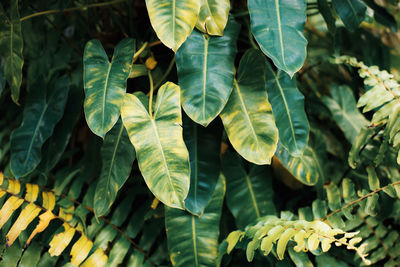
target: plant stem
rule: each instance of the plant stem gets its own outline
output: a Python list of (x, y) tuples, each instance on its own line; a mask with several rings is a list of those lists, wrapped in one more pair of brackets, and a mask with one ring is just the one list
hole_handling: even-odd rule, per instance
[(153, 93), (154, 89), (153, 80), (151, 73), (150, 69), (149, 71), (148, 69), (148, 74), (150, 86), (149, 99), (149, 114), (151, 118), (152, 116), (152, 107)]
[(133, 64), (135, 63), (141, 54), (147, 47), (149, 45), (148, 42), (145, 42), (142, 46), (134, 55), (132, 63)]
[(173, 57), (173, 58), (170, 62), (168, 67), (166, 71), (161, 78), (154, 87), (157, 89), (158, 89), (170, 73), (172, 70), (175, 63), (175, 57)]
[(29, 19), (34, 17), (51, 14), (65, 12), (69, 12), (79, 10), (84, 10), (88, 8), (98, 7), (116, 4), (118, 3), (128, 1), (126, 0), (114, 0), (114, 1), (98, 3), (90, 4), (88, 5), (75, 7), (63, 9), (56, 9), (44, 11), (39, 12), (31, 14), (27, 16), (20, 18), (20, 20), (21, 22)]

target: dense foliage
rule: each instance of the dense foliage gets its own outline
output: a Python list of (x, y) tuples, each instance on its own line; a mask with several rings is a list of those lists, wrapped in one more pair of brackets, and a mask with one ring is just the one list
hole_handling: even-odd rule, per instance
[(400, 4), (395, 0), (119, 0), (107, 2), (92, 0), (11, 0), (0, 3), (0, 242), (0, 266), (340, 266), (400, 266), (400, 85), (400, 40), (396, 29)]

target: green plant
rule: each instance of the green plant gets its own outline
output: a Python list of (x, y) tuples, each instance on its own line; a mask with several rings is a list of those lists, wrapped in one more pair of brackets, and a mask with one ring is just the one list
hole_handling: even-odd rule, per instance
[(105, 2), (78, 0), (24, 1), (10, 0), (0, 4), (0, 230), (0, 266), (315, 266), (400, 266), (399, 222), (400, 206), (400, 133), (399, 41), (397, 33), (398, 1), (350, 0), (235, 0), (116, 0)]

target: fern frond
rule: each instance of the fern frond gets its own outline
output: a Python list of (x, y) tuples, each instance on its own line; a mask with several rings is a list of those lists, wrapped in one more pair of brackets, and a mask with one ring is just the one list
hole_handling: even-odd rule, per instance
[[(25, 247), (29, 245), (33, 238), (39, 233), (44, 231), (48, 226), (51, 220), (56, 219), (63, 221), (64, 232), (59, 233), (54, 236), (50, 242), (50, 247), (49, 252), (51, 256), (59, 256), (71, 242), (76, 232), (81, 236), (72, 247), (70, 255), (72, 256), (71, 261), (73, 265), (78, 266), (86, 259), (93, 246), (93, 242), (88, 238), (84, 232), (81, 224), (74, 222), (72, 213), (74, 206), (68, 211), (60, 207), (58, 216), (53, 213), (56, 203), (56, 196), (51, 192), (42, 192), (42, 205), (36, 203), (39, 197), (39, 186), (34, 184), (25, 184), (26, 195), (22, 197), (21, 183), (17, 180), (7, 179), (5, 180), (2, 173), (0, 173), (0, 198), (9, 195), (9, 197), (0, 209), (0, 230), (11, 217), (16, 210), (23, 206), (18, 217), (11, 227), (6, 236), (6, 247), (10, 247), (18, 237), (28, 226), (33, 220), (39, 216), (39, 222), (36, 227), (30, 235), (26, 243)], [(107, 257), (103, 250), (98, 249), (85, 261), (93, 263), (96, 260), (95, 266), (104, 266), (107, 262)], [(7, 182), (7, 186), (2, 184)]]
[(363, 259), (366, 264), (370, 264), (366, 258), (367, 254), (364, 253), (365, 245), (361, 246), (356, 246), (362, 239), (356, 236), (358, 232), (345, 232), (340, 229), (332, 228), (327, 224), (319, 220), (310, 221), (302, 220), (288, 220), (283, 218), (279, 218), (275, 216), (267, 216), (262, 218), (254, 225), (246, 227), (245, 231), (235, 231), (229, 234), (227, 238), (228, 245), (227, 252), (229, 254), (239, 241), (244, 239), (248, 240), (246, 251), (248, 261), (252, 261), (256, 250), (260, 249), (266, 257), (276, 247), (276, 253), (279, 260), (283, 260), (288, 243), (293, 242), (296, 244), (293, 249), (296, 252), (316, 251), (321, 245), (322, 252), (328, 252), (333, 244), (339, 246), (344, 245), (347, 249), (356, 251), (359, 256)]
[[(363, 107), (363, 113), (373, 110), (375, 111), (371, 122), (373, 127), (381, 125), (386, 125), (384, 132), (384, 140), (393, 145), (398, 150), (397, 163), (400, 164), (400, 86), (395, 79), (393, 75), (384, 70), (379, 70), (378, 66), (367, 66), (361, 61), (357, 61), (356, 57), (342, 56), (334, 59), (332, 63), (341, 64), (345, 63), (358, 69), (360, 77), (364, 79), (364, 83), (369, 89), (366, 93), (361, 96), (357, 104), (359, 108)], [(379, 109), (376, 112), (375, 109)]]

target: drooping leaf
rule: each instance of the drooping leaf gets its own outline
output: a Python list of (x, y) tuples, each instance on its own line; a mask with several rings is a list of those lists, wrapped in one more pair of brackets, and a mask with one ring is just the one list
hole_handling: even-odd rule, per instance
[(67, 146), (72, 134), (73, 129), (79, 118), (81, 111), (83, 99), (83, 93), (81, 89), (75, 86), (71, 86), (66, 105), (64, 115), (55, 127), (53, 135), (46, 141), (42, 149), (42, 159), (38, 168), (40, 170), (46, 173), (53, 169), (58, 162), (62, 156)]
[(270, 168), (267, 166), (250, 165), (248, 173), (245, 169), (242, 159), (235, 153), (228, 150), (223, 156), (222, 159), (223, 172), (226, 178), (227, 184), (227, 204), (235, 219), (237, 227), (242, 229), (246, 226), (254, 222), (258, 219), (266, 215), (270, 215), (275, 214), (275, 207), (273, 201), (272, 178), (272, 174)]
[(81, 236), (77, 242), (72, 246), (70, 254), (71, 256), (71, 263), (76, 266), (79, 266), (88, 255), (93, 245), (92, 241), (88, 239), (86, 235), (81, 235)]
[(10, 7), (9, 12), (10, 16), (9, 18), (1, 5), (0, 6), (0, 54), (4, 59), (4, 75), (11, 89), (11, 94), (12, 100), (16, 103), (18, 103), (20, 92), (20, 88), (22, 81), (22, 70), (24, 62), (23, 55), (23, 41), (20, 18), (18, 8), (18, 0), (12, 0), (10, 3)]
[(285, 148), (294, 156), (300, 156), (303, 152), (308, 141), (309, 129), (309, 123), (304, 108), (304, 97), (297, 88), (296, 79), (291, 79), (286, 73), (279, 71), (275, 74), (268, 62), (266, 72), (268, 97), (271, 104), (277, 127), (279, 131), (280, 141)]
[(81, 266), (84, 267), (90, 267), (94, 266), (99, 267), (105, 266), (107, 263), (107, 256), (102, 249), (98, 248), (90, 257), (85, 260)]
[(18, 129), (14, 130), (11, 136), (11, 169), (16, 178), (22, 177), (30, 173), (37, 167), (41, 160), (41, 149), (46, 140), (52, 135), (55, 126), (63, 115), (69, 89), (69, 82), (68, 77), (64, 76), (60, 78), (54, 79), (53, 83), (49, 85), (50, 91), (46, 97), (46, 88), (40, 78), (29, 93), (24, 110), (24, 119), (21, 125)]
[(74, 235), (76, 230), (70, 226), (69, 226), (68, 222), (63, 224), (64, 231), (57, 234), (53, 237), (49, 244), (50, 247), (48, 253), (52, 256), (59, 256), (69, 244), (71, 241)]
[(196, 27), (199, 30), (210, 35), (216, 35), (220, 36), (224, 35), (224, 30), (228, 20), (228, 16), (230, 8), (230, 0), (200, 0), (201, 4), (200, 11)]
[(113, 57), (111, 63), (101, 44), (98, 40), (92, 40), (87, 43), (85, 47), (84, 58), (84, 85), (86, 97), (84, 103), (85, 116), (89, 127), (93, 133), (103, 138), (108, 131), (112, 128), (117, 121), (120, 115), (120, 110), (123, 104), (126, 88), (126, 81), (130, 73), (131, 65), (135, 50), (135, 43), (133, 39), (127, 38), (119, 43), (115, 48)]
[(366, 15), (367, 8), (366, 6), (362, 1), (358, 0), (332, 0), (332, 2), (333, 6), (341, 19), (348, 30), (353, 31), (357, 29), (359, 25), (364, 19)]
[(304, 36), (303, 29), (306, 19), (306, 1), (302, 0), (248, 0), (248, 6), (250, 14), (252, 32), (262, 51), (270, 58), (278, 68), (286, 72), (292, 77), (303, 65), (306, 55), (306, 51), (307, 41)]
[(365, 118), (359, 111), (356, 106), (356, 102), (353, 94), (350, 88), (346, 86), (332, 86), (330, 89), (331, 97), (326, 96), (322, 97), (322, 101), (328, 108), (331, 112), (334, 119), (342, 130), (347, 139), (350, 143), (354, 143), (361, 129), (366, 127), (369, 123)]
[(227, 102), (232, 91), (235, 68), (234, 63), (237, 50), (236, 45), (237, 38), (240, 26), (233, 19), (229, 21), (223, 37), (212, 37), (202, 34), (195, 30), (181, 47), (176, 54), (176, 59), (178, 72), (179, 82), (182, 92), (182, 105), (185, 111), (192, 120), (206, 127), (222, 110)]
[(156, 106), (154, 114), (150, 115), (147, 109), (135, 95), (127, 94), (125, 98), (125, 102), (121, 112), (123, 123), (126, 128), (131, 141), (135, 148), (140, 169), (148, 187), (159, 200), (168, 206), (177, 208), (184, 209), (184, 200), (188, 194), (190, 181), (190, 175), (189, 154), (183, 140), (181, 111), (180, 106), (180, 87), (174, 84), (169, 82), (161, 87), (158, 92)]
[(130, 142), (129, 137), (121, 120), (120, 119), (106, 136), (101, 150), (102, 158), (102, 169), (96, 188), (94, 199), (94, 211), (97, 217), (104, 215), (109, 210), (115, 199), (119, 190), (124, 184), (128, 178), (132, 168), (133, 162), (135, 158), (135, 151)]
[(215, 188), (220, 172), (220, 156), (221, 132), (217, 125), (214, 123), (205, 128), (196, 124), (188, 119), (184, 120), (183, 127), (185, 128), (183, 133), (185, 142), (189, 152), (191, 177), (190, 184), (190, 189), (187, 197), (185, 200), (185, 207), (187, 210), (195, 215), (201, 216), (210, 200)]
[(225, 193), (225, 179), (221, 176), (217, 184), (211, 200), (205, 210), (203, 215), (199, 217), (177, 209), (166, 207), (166, 217), (165, 222), (167, 234), (169, 251), (171, 260), (173, 266), (216, 266), (216, 261), (218, 254), (218, 246), (219, 226), (223, 201)]
[(270, 164), (273, 155), (276, 149), (278, 138), (278, 130), (276, 127), (270, 103), (268, 101), (265, 79), (265, 59), (259, 51), (252, 49), (246, 52), (240, 62), (237, 79), (234, 80), (234, 86), (233, 91), (224, 109), (220, 115), (229, 139), (236, 151), (247, 160), (256, 164)]
[(200, 10), (200, 1), (196, 0), (146, 0), (146, 4), (151, 23), (158, 37), (164, 44), (175, 52), (176, 52), (193, 30), (196, 24)]

